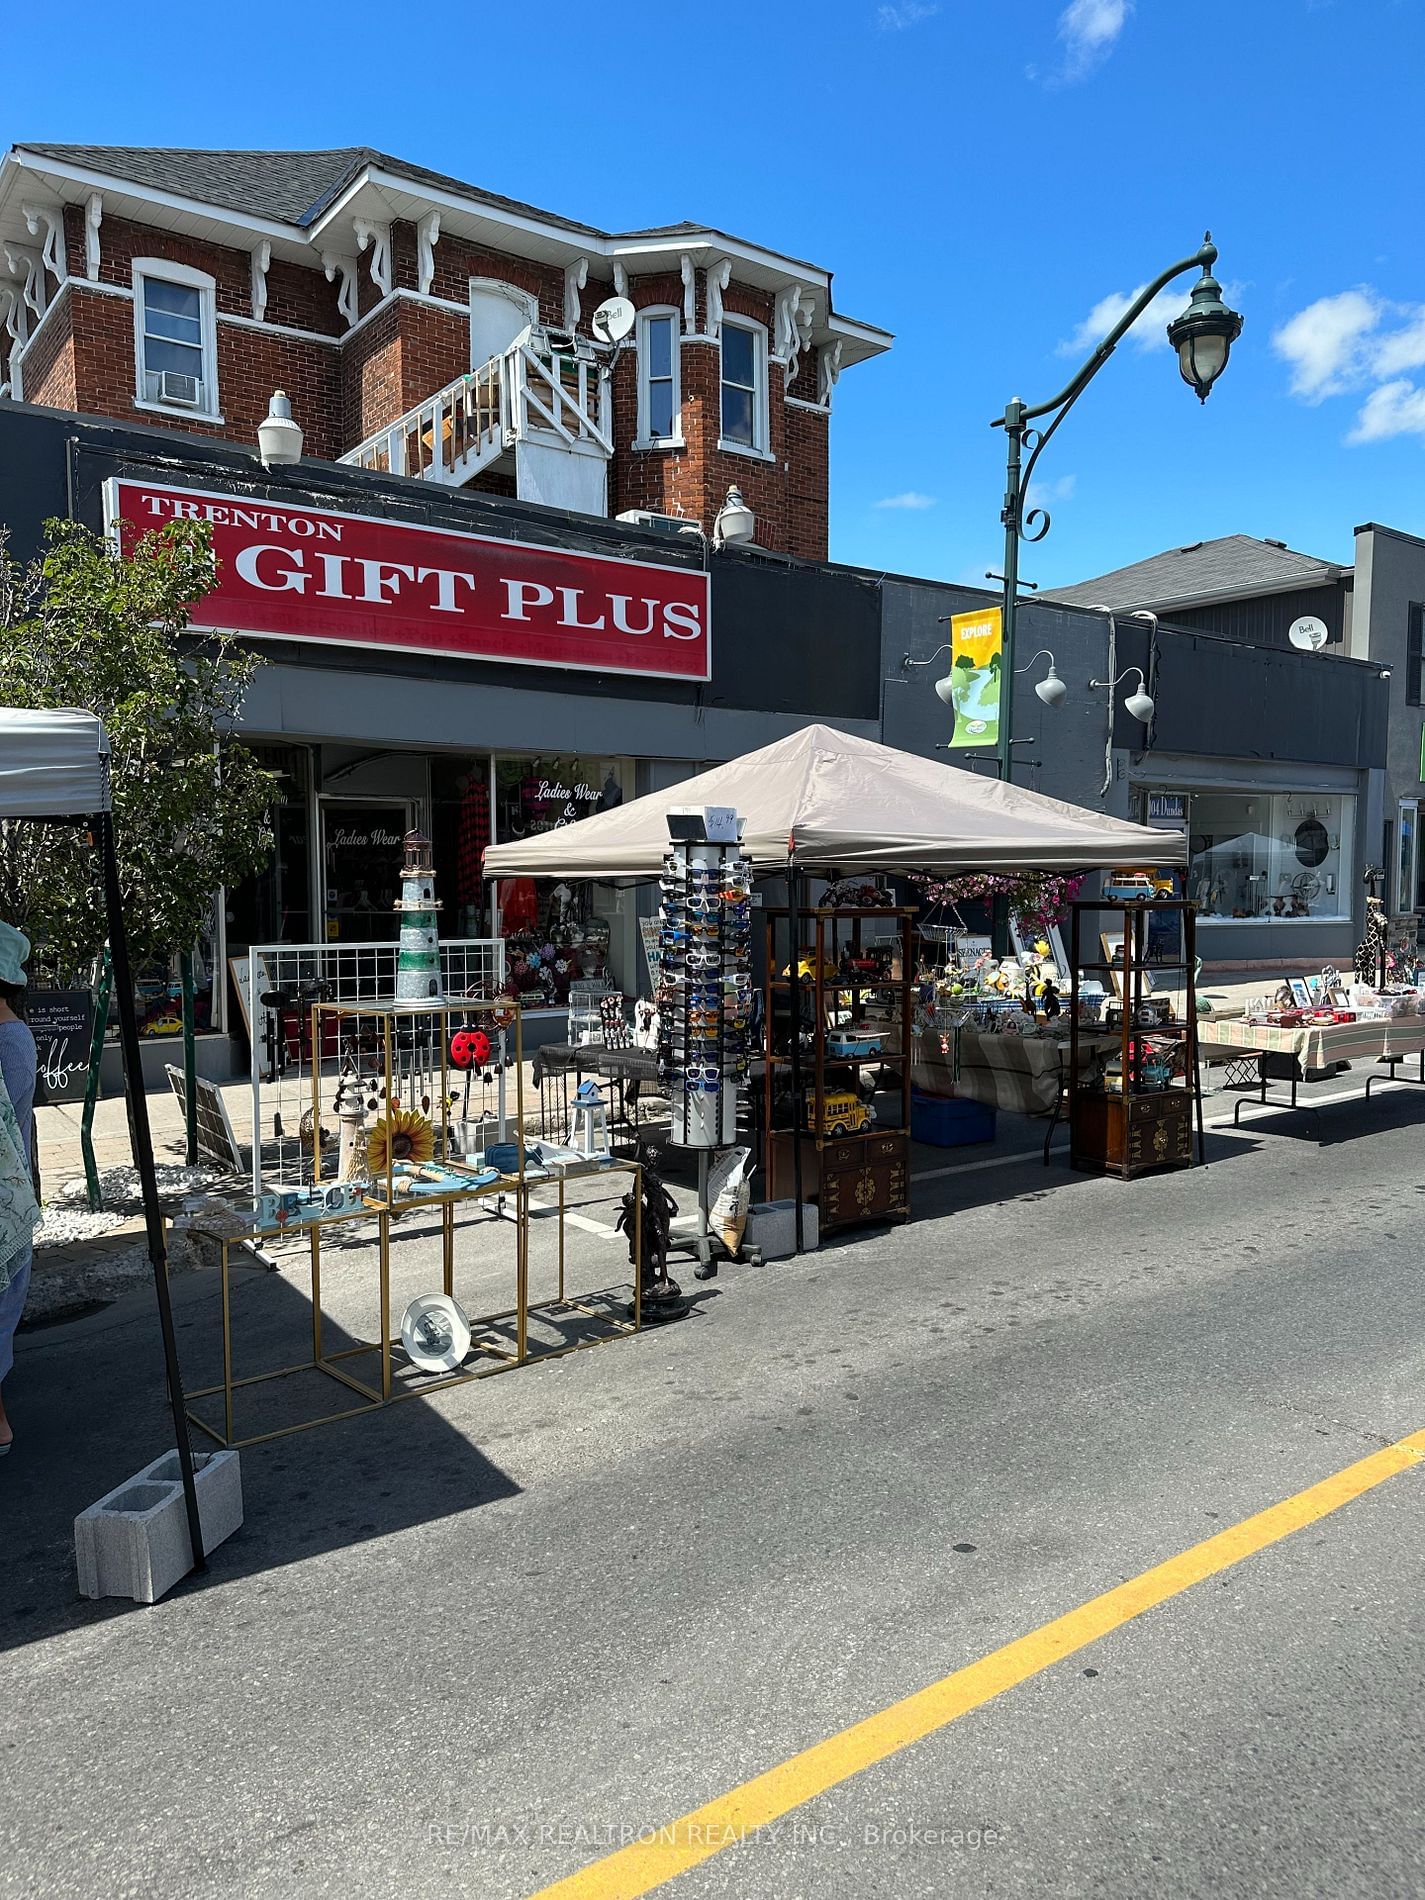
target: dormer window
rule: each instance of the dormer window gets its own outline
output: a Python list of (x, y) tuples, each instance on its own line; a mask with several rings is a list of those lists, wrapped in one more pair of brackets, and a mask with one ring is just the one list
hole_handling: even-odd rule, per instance
[(210, 275), (166, 260), (140, 259), (134, 261), (135, 337), (138, 405), (217, 421), (215, 282)]
[(638, 320), (638, 411), (636, 448), (682, 446), (679, 316), (672, 308), (642, 310)]
[(721, 334), (721, 447), (739, 449), (765, 456), (767, 452), (767, 415), (766, 332), (763, 327), (724, 315)]

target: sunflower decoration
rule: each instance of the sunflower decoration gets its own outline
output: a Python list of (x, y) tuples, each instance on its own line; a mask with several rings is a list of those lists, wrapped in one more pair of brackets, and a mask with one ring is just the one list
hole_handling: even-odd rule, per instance
[(373, 1176), (385, 1173), (389, 1165), (405, 1161), (418, 1166), (430, 1161), (434, 1153), (434, 1133), (431, 1122), (415, 1109), (407, 1110), (392, 1104), (385, 1115), (376, 1122), (367, 1142), (367, 1162)]

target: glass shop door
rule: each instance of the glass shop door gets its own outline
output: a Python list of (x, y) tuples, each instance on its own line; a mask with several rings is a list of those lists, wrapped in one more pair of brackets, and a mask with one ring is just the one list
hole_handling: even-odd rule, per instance
[(399, 936), (399, 919), (394, 907), (400, 893), (399, 871), (403, 860), (403, 837), (413, 826), (413, 810), (409, 800), (357, 800), (323, 797), (319, 801), (321, 819), (324, 937), (330, 943), (363, 943), (393, 941)]

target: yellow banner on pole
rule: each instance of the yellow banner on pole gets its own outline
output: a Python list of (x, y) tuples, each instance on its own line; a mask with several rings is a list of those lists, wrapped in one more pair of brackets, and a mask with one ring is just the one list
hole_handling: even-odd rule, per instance
[(1002, 610), (996, 607), (954, 615), (951, 619), (951, 655), (952, 703), (956, 724), (950, 744), (956, 747), (996, 747), (999, 734), (1002, 650)]

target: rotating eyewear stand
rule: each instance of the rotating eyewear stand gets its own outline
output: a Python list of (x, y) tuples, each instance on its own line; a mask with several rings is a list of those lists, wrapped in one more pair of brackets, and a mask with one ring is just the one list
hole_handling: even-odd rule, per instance
[(740, 1081), (746, 1073), (746, 1019), (750, 993), (748, 962), (750, 879), (739, 841), (741, 821), (726, 807), (669, 811), (670, 848), (665, 858), (664, 899), (660, 912), (661, 969), (665, 979), (660, 1006), (660, 1078), (670, 1098), (670, 1143), (698, 1151), (698, 1206), (696, 1214), (671, 1222), (669, 1247), (696, 1257), (695, 1278), (715, 1278), (717, 1258), (731, 1256), (711, 1228), (709, 1197), (710, 1162), (714, 1151), (736, 1144)]

